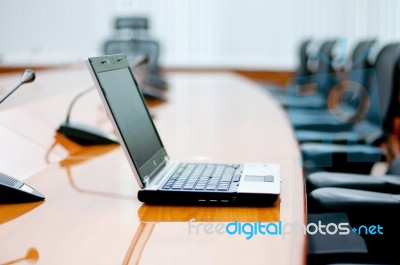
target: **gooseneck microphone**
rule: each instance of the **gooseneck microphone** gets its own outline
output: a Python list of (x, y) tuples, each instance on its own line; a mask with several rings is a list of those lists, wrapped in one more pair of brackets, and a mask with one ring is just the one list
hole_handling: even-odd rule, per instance
[[(9, 203), (19, 203), (39, 201), (46, 199), (42, 194), (33, 188), (21, 181), (12, 177), (7, 175), (0, 172), (0, 204)], [(0, 104), (5, 100), (23, 84), (31, 82), (35, 80), (35, 74), (33, 70), (27, 69), (23, 74), (21, 79), (19, 83), (16, 87), (10, 90), (0, 99)]]
[(90, 145), (96, 145), (117, 144), (119, 143), (117, 138), (114, 134), (107, 133), (97, 128), (92, 127), (85, 124), (75, 122), (71, 122), (70, 119), (71, 113), (76, 102), (82, 97), (91, 91), (94, 90), (94, 86), (91, 86), (75, 96), (68, 107), (67, 116), (64, 122), (63, 121), (57, 131), (58, 132), (73, 141), (81, 145), (87, 146)]
[(71, 113), (73, 108), (75, 104), (80, 98), (88, 93), (93, 90), (94, 90), (94, 86), (92, 86), (90, 87), (76, 95), (73, 99), (69, 106), (65, 123), (69, 123)]
[(23, 84), (33, 82), (35, 79), (35, 72), (31, 69), (26, 69), (23, 74), (20, 81), (15, 88), (12, 89), (7, 92), (6, 93), (0, 100), (0, 104), (4, 101), (13, 93)]

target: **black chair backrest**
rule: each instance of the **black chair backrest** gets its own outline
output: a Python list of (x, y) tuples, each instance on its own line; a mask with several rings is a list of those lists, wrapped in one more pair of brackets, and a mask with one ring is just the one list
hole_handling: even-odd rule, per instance
[[(359, 84), (368, 92), (370, 88), (370, 75), (372, 71), (370, 69), (372, 66), (369, 60), (369, 57), (372, 50), (372, 47), (376, 41), (374, 40), (363, 41), (358, 43), (353, 51), (351, 59), (351, 69), (349, 74), (349, 78), (353, 81)], [(358, 90), (358, 94), (362, 93)]]
[(324, 95), (324, 96), (328, 96), (329, 91), (333, 87), (335, 79), (333, 72), (334, 72), (332, 65), (333, 56), (332, 52), (334, 47), (338, 40), (329, 40), (322, 43), (322, 44), (317, 55), (318, 59), (318, 66), (314, 74), (312, 79), (317, 85), (320, 93)]
[(148, 18), (144, 17), (120, 17), (115, 20), (115, 29), (119, 30), (122, 29), (127, 29), (138, 30), (136, 29), (148, 30), (149, 26), (149, 22)]
[(159, 61), (160, 46), (158, 42), (153, 40), (147, 39), (131, 39), (127, 40), (108, 40), (104, 45), (104, 54), (116, 54), (120, 53), (125, 54), (128, 58), (133, 55), (143, 55), (147, 57), (148, 61), (148, 66), (150, 71), (157, 70)]
[(371, 66), (370, 61), (369, 63), (369, 58), (372, 48), (373, 45), (375, 44), (376, 40), (365, 40), (367, 41), (362, 41), (357, 44), (353, 51), (351, 61), (352, 64), (351, 67), (352, 70), (356, 70), (370, 68)]
[(398, 104), (398, 99), (400, 86), (399, 79), (400, 72), (399, 70), (400, 48), (400, 43), (396, 43), (394, 44), (390, 44), (383, 47), (377, 56), (375, 63), (375, 74), (376, 80), (371, 84), (370, 99), (370, 104), (367, 116), (368, 121), (382, 127), (385, 132), (389, 132), (391, 130), (394, 116), (396, 111), (396, 107)]
[(371, 68), (372, 66), (369, 60), (370, 54), (372, 50), (372, 47), (376, 41), (374, 40), (366, 40), (358, 43), (354, 49), (351, 58), (351, 69), (348, 74), (347, 78), (354, 82), (351, 83), (352, 95), (348, 94), (348, 98), (344, 99), (346, 105), (352, 107), (355, 111), (358, 107), (359, 102), (355, 100), (351, 100), (350, 98), (360, 98), (361, 102), (365, 102), (366, 97), (368, 96), (366, 92), (370, 91), (371, 73), (372, 73)]
[(301, 44), (299, 50), (299, 66), (296, 75), (299, 77), (303, 76), (307, 76), (311, 74), (311, 73), (307, 65), (308, 57), (307, 49), (308, 49), (310, 42), (311, 44), (311, 39), (305, 39)]
[(333, 72), (332, 63), (333, 56), (332, 52), (334, 47), (337, 42), (337, 40), (330, 40), (323, 42), (320, 48), (317, 57), (318, 55), (318, 63), (319, 61), (318, 67), (315, 73), (316, 74), (324, 74)]

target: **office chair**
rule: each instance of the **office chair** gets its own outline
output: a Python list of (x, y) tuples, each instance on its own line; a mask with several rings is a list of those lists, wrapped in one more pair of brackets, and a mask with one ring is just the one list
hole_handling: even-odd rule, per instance
[[(364, 110), (363, 105), (367, 105), (366, 104), (370, 98), (369, 114), (372, 115), (372, 111), (383, 111), (382, 115), (383, 117), (391, 103), (390, 99), (387, 99), (385, 95), (392, 95), (386, 91), (391, 84), (391, 83), (386, 80), (394, 80), (396, 72), (398, 68), (396, 64), (399, 54), (399, 43), (387, 45), (379, 52), (373, 69), (361, 69), (353, 70), (350, 74), (357, 79), (356, 83), (358, 84), (362, 82), (366, 83), (361, 80), (357, 80), (364, 76), (369, 76), (370, 83), (368, 93), (361, 93), (360, 98), (356, 98), (360, 107), (360, 110)], [(312, 131), (337, 132), (347, 130), (351, 128), (354, 122), (353, 118), (359, 114), (351, 109), (347, 119), (343, 119), (342, 117), (332, 115), (329, 117), (319, 116), (300, 119), (299, 117), (292, 123), (294, 128), (298, 131)], [(309, 141), (312, 137), (310, 132), (305, 133), (303, 132), (298, 135), (300, 140)], [(360, 91), (363, 90), (360, 85)], [(347, 111), (342, 111), (340, 112), (344, 113)], [(306, 137), (308, 133), (310, 136)]]
[[(390, 214), (386, 213), (385, 220), (377, 218), (376, 214), (382, 214), (383, 210), (375, 211), (377, 207), (367, 209), (369, 205), (372, 201), (363, 205), (367, 208), (359, 207), (356, 211), (354, 207), (349, 207), (341, 212), (336, 210), (320, 213), (314, 213), (308, 214), (308, 222), (326, 227), (343, 226), (345, 223), (349, 230), (348, 234), (332, 234), (324, 233), (308, 234), (308, 250), (307, 265), (348, 264), (358, 265), (367, 264), (393, 264), (399, 264), (400, 258), (397, 254), (398, 250), (397, 242), (399, 234), (396, 230), (398, 219), (394, 220), (388, 220)], [(365, 233), (366, 229), (375, 226), (375, 235)], [(398, 210), (398, 207), (392, 207), (387, 205), (383, 209), (391, 211)], [(363, 214), (358, 217), (356, 216), (366, 210), (371, 214)], [(379, 234), (377, 230), (379, 224), (379, 231), (384, 234)], [(340, 192), (345, 192), (344, 189)]]
[[(127, 31), (128, 35), (124, 36), (124, 34), (119, 34), (116, 39), (119, 40), (131, 40), (133, 39), (139, 41), (147, 43), (141, 45), (152, 47), (147, 49), (151, 49), (151, 51), (146, 51), (145, 55), (150, 56), (149, 71), (153, 74), (148, 77), (151, 79), (155, 79), (154, 75), (159, 75), (159, 66), (158, 62), (160, 50), (159, 43), (151, 39), (148, 32), (149, 30), (149, 19), (146, 17), (120, 17), (115, 20), (115, 29), (119, 32), (123, 32)], [(161, 80), (156, 80), (162, 84), (157, 85), (159, 86), (167, 87), (166, 82)], [(151, 44), (145, 42), (147, 41), (152, 42)], [(129, 51), (133, 47), (130, 47)]]
[(307, 193), (309, 193), (318, 188), (330, 187), (347, 188), (379, 192), (396, 193), (400, 193), (400, 156), (393, 159), (385, 175), (373, 176), (362, 174), (339, 173), (329, 172), (316, 172), (311, 174), (306, 177)]
[(312, 74), (312, 73), (307, 64), (308, 62), (309, 57), (308, 53), (308, 49), (312, 41), (311, 39), (305, 39), (301, 44), (299, 50), (299, 66), (296, 73), (296, 76), (308, 76)]
[(145, 55), (148, 60), (147, 66), (141, 74), (144, 75), (142, 78), (144, 82), (143, 86), (149, 89), (154, 88), (162, 90), (168, 90), (168, 84), (161, 75), (160, 71), (159, 66), (160, 44), (156, 41), (148, 39), (135, 39), (121, 40), (115, 39), (117, 40), (109, 40), (104, 43), (104, 54), (111, 54), (122, 53), (127, 56), (128, 60), (138, 54)]
[[(350, 72), (346, 74), (346, 78), (341, 78), (340, 83), (342, 84), (351, 85), (351, 97), (345, 97), (345, 102), (337, 102), (338, 104), (335, 109), (307, 110), (300, 110), (296, 109), (293, 111), (288, 110), (289, 117), (294, 127), (304, 124), (314, 124), (318, 130), (318, 123), (327, 119), (338, 121), (332, 114), (343, 116), (341, 117), (347, 121), (356, 118), (358, 113), (357, 109), (358, 105), (353, 103), (360, 103), (359, 101), (363, 99), (364, 94), (364, 90), (369, 91), (370, 85), (370, 78), (369, 74), (373, 71), (370, 70), (371, 66), (369, 59), (372, 48), (376, 40), (366, 40), (368, 41), (363, 41), (357, 44), (352, 54), (351, 59), (352, 64)], [(306, 141), (309, 139), (302, 132), (300, 141), (304, 140)], [(350, 100), (352, 97), (360, 100)], [(346, 112), (342, 111), (343, 106)]]
[(342, 223), (350, 223), (354, 228), (361, 225), (380, 224), (386, 232), (383, 236), (375, 237), (371, 235), (359, 235), (352, 233), (344, 238), (337, 235), (326, 237), (317, 234), (309, 237), (309, 264), (327, 264), (331, 262), (346, 261), (361, 262), (382, 262), (378, 264), (398, 264), (400, 258), (397, 254), (396, 245), (391, 243), (399, 237), (397, 225), (400, 221), (392, 213), (400, 209), (400, 155), (391, 161), (386, 176), (374, 176), (339, 173), (327, 173), (321, 172), (312, 174), (307, 177), (307, 191), (310, 192), (308, 199), (309, 222)]
[(352, 227), (356, 227), (381, 224), (385, 233), (377, 237), (365, 234), (361, 236), (356, 233), (344, 236), (336, 235), (325, 237), (318, 234), (309, 236), (309, 264), (327, 264), (331, 262), (347, 261), (360, 262), (382, 262), (378, 264), (398, 264), (400, 258), (397, 254), (397, 246), (392, 244), (400, 235), (397, 225), (400, 221), (392, 213), (400, 209), (400, 157), (396, 157), (392, 162), (387, 173), (392, 175), (374, 177), (365, 175), (324, 173), (313, 173), (307, 179), (307, 190), (311, 192), (308, 197), (309, 222), (340, 223), (349, 223)]
[[(296, 77), (307, 76), (311, 75), (312, 73), (310, 70), (308, 66), (308, 60), (309, 58), (308, 49), (312, 41), (311, 39), (306, 39), (300, 43), (300, 46), (298, 52), (299, 63), (298, 68), (295, 75)], [(261, 85), (270, 92), (272, 96), (277, 97), (283, 98), (286, 97), (286, 93), (285, 88), (278, 86), (274, 86), (270, 84), (268, 84), (262, 83)]]
[(146, 17), (139, 17), (133, 16), (135, 17), (119, 17), (115, 19), (115, 22), (114, 27), (116, 30), (118, 34), (118, 38), (123, 38), (144, 37), (148, 37), (149, 23), (149, 19)]
[(122, 39), (115, 39), (111, 40), (107, 40), (104, 44), (103, 48), (104, 54), (112, 54), (123, 53), (129, 58), (134, 55), (141, 54), (147, 56), (148, 60), (148, 66), (150, 72), (157, 72), (159, 67), (159, 62), (160, 46), (158, 42), (153, 40), (147, 39), (130, 39), (126, 40)]
[[(327, 140), (323, 143), (303, 143), (301, 146), (304, 165), (307, 170), (311, 172), (318, 168), (330, 171), (358, 173), (368, 174), (374, 162), (380, 161), (386, 157), (379, 148), (371, 145), (372, 144), (378, 145), (385, 139), (386, 133), (391, 132), (393, 120), (398, 102), (399, 90), (400, 86), (399, 79), (399, 70), (400, 44), (391, 44), (384, 47), (378, 55), (375, 65), (377, 86), (371, 88), (370, 105), (365, 119), (356, 124), (346, 123), (339, 123), (337, 128), (341, 128), (342, 132), (336, 136), (332, 134), (321, 134), (322, 141)], [(334, 144), (335, 136), (337, 141), (344, 141), (347, 145)], [(323, 126), (329, 127), (329, 124), (323, 124)], [(356, 143), (365, 143), (365, 145)]]
[[(379, 260), (385, 257), (386, 262), (392, 262), (399, 265), (400, 259), (400, 255), (397, 255), (398, 249), (398, 244), (392, 243), (397, 241), (400, 235), (400, 230), (398, 229), (399, 217), (395, 213), (400, 210), (400, 193), (375, 192), (362, 190), (344, 188), (328, 187), (324, 188), (319, 188), (311, 192), (308, 196), (308, 208), (310, 213), (328, 214), (335, 213), (343, 213), (347, 214), (350, 224), (354, 227), (358, 227), (362, 225), (367, 226), (375, 224), (383, 227), (384, 231), (383, 235), (376, 237), (372, 235), (362, 235), (368, 248), (368, 252)], [(339, 223), (332, 217), (329, 222)]]
[[(296, 129), (296, 137), (300, 143), (309, 142), (326, 142), (340, 144), (344, 144), (347, 142), (354, 144), (364, 144), (364, 143), (376, 145), (383, 141), (392, 127), (392, 122), (397, 104), (396, 98), (399, 92), (400, 87), (399, 78), (399, 67), (398, 60), (400, 56), (400, 51), (399, 44), (392, 44), (384, 47), (378, 55), (375, 65), (375, 69), (356, 70), (355, 76), (370, 76), (371, 84), (369, 91), (370, 97), (365, 93), (361, 93), (359, 103), (357, 103), (367, 105), (369, 99), (369, 109), (360, 105), (360, 109), (362, 113), (350, 114), (348, 119), (345, 120), (332, 115), (325, 117), (322, 115), (318, 118), (311, 116), (308, 124), (305, 116), (301, 121), (300, 116), (293, 125)], [(350, 119), (361, 116), (366, 113), (365, 118), (355, 122)]]
[[(314, 234), (308, 234), (308, 248), (307, 265), (325, 265), (336, 262), (366, 261), (369, 253), (366, 242), (360, 235), (351, 232), (346, 235), (341, 235), (335, 234), (331, 235), (326, 233), (322, 234), (318, 232)], [(352, 229), (348, 215), (345, 213), (314, 213), (314, 214), (307, 214), (308, 224), (320, 224), (326, 226), (332, 223), (336, 225), (343, 223), (350, 224), (350, 229)]]
[[(326, 108), (326, 100), (330, 90), (334, 83), (334, 78), (332, 64), (332, 51), (337, 41), (335, 40), (328, 40), (322, 44), (317, 55), (317, 59), (318, 65), (316, 70), (313, 74), (306, 76), (298, 76), (292, 80), (293, 85), (290, 85), (286, 90), (285, 97), (278, 99), (282, 106), (290, 110), (299, 109), (321, 109)], [(304, 88), (310, 85), (315, 87), (318, 92), (317, 94), (308, 94), (303, 92)], [(303, 93), (305, 95), (298, 95)]]

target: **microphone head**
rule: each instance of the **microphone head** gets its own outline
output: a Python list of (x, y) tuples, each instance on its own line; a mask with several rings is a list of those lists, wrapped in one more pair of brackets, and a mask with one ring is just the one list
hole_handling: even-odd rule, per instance
[(31, 69), (26, 69), (23, 74), (20, 83), (21, 81), (21, 84), (32, 82), (35, 80), (35, 72)]

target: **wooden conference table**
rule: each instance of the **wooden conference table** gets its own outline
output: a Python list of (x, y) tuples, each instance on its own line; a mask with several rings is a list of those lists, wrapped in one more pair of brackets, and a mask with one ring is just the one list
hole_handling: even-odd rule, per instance
[[(189, 219), (196, 218), (195, 224), (241, 222), (265, 222), (304, 223), (306, 218), (304, 184), (299, 159), (299, 151), (284, 112), (267, 93), (250, 81), (230, 73), (172, 73), (167, 75), (171, 87), (168, 92), (169, 102), (161, 104), (149, 103), (155, 116), (155, 123), (171, 159), (190, 161), (221, 162), (260, 162), (279, 163), (281, 167), (282, 188), (279, 200), (271, 207), (259, 208), (156, 206), (143, 205), (136, 197), (138, 187), (119, 145), (86, 147), (80, 146), (54, 132), (65, 117), (69, 103), (76, 94), (93, 85), (87, 70), (82, 66), (77, 66), (38, 72), (35, 82), (22, 87), (0, 107), (0, 171), (23, 180), (43, 193), (47, 197), (44, 202), (13, 205), (0, 205), (0, 264), (276, 264), (306, 264), (306, 237), (301, 233), (287, 236), (257, 235), (247, 241), (244, 235), (208, 234), (203, 230), (189, 232)], [(71, 120), (85, 122), (112, 132), (111, 126), (95, 90), (80, 99), (72, 112)], [(16, 84), (21, 75), (0, 75), (0, 93)]]

